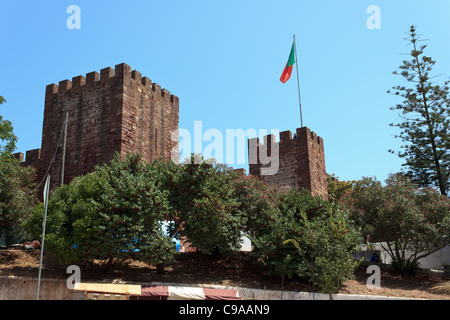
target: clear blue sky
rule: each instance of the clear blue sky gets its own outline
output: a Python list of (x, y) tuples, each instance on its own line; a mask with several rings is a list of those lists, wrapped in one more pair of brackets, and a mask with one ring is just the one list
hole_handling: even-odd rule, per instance
[[(383, 181), (389, 173), (400, 171), (402, 160), (386, 151), (399, 148), (401, 142), (393, 137), (397, 130), (389, 127), (389, 123), (398, 121), (397, 113), (388, 109), (401, 101), (385, 92), (394, 85), (402, 83), (400, 77), (392, 75), (410, 49), (403, 39), (413, 23), (429, 42), (426, 54), (437, 60), (434, 74), (446, 73), (438, 81), (448, 80), (450, 68), (450, 0), (414, 1), (340, 0), (301, 1), (231, 0), (98, 1), (62, 0), (45, 1), (1, 0), (0, 5), (0, 30), (1, 48), (0, 71), (0, 94), (8, 101), (0, 109), (2, 115), (13, 123), (15, 133), (19, 138), (17, 153), (41, 147), (45, 85), (60, 81), (125, 62), (180, 98), (180, 127), (192, 131), (194, 121), (202, 121), (203, 129), (216, 128), (225, 133), (225, 129), (273, 129), (294, 131), (300, 125), (296, 73), (284, 86), (279, 80), (290, 50), (294, 33), (297, 39), (298, 61), (304, 124), (324, 139), (327, 171), (347, 180), (370, 176)], [(72, 3), (80, 7), (81, 13), (81, 29), (68, 30), (66, 22), (70, 15), (65, 11)], [(380, 7), (381, 29), (369, 29), (365, 23), (372, 14), (365, 12), (371, 4)], [(249, 168), (246, 164), (231, 166)]]

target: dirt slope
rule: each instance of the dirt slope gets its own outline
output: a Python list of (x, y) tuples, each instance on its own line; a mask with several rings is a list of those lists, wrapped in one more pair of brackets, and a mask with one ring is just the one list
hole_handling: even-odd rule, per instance
[[(279, 277), (262, 276), (254, 270), (246, 253), (241, 253), (235, 257), (222, 259), (204, 255), (198, 252), (180, 254), (177, 258), (177, 262), (165, 268), (165, 274), (157, 274), (155, 267), (142, 263), (129, 260), (122, 263), (115, 262), (109, 270), (104, 270), (100, 264), (81, 266), (81, 281), (122, 281), (143, 283), (154, 282), (189, 283), (212, 284), (274, 290), (281, 290), (282, 283)], [(421, 272), (414, 277), (397, 275), (384, 266), (381, 270), (381, 289), (368, 289), (366, 283), (370, 274), (366, 273), (367, 264), (359, 267), (355, 274), (355, 279), (347, 281), (339, 293), (391, 296), (427, 299), (450, 300), (450, 294), (439, 294), (430, 289), (438, 283), (450, 280), (448, 272), (442, 275), (425, 272)], [(0, 275), (10, 275), (32, 277), (38, 277), (40, 250), (0, 250)], [(59, 267), (50, 261), (44, 254), (44, 264), (41, 277), (66, 279), (68, 275), (64, 267)], [(284, 285), (284, 290), (301, 291), (317, 291), (310, 285), (299, 279), (286, 279)]]

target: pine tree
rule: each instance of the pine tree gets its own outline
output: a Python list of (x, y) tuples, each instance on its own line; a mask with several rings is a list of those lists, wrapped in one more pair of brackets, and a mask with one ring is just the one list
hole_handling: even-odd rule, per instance
[(420, 186), (426, 186), (437, 187), (442, 195), (448, 195), (450, 183), (450, 137), (449, 133), (450, 121), (450, 108), (449, 81), (445, 81), (443, 85), (433, 83), (430, 73), (436, 62), (424, 55), (424, 49), (428, 46), (417, 44), (422, 41), (416, 33), (416, 28), (412, 25), (406, 39), (413, 46), (410, 54), (411, 60), (404, 60), (398, 72), (394, 70), (393, 74), (400, 75), (406, 80), (409, 86), (395, 86), (392, 94), (400, 96), (404, 99), (402, 103), (390, 108), (392, 110), (398, 110), (402, 112), (398, 115), (403, 119), (402, 123), (390, 124), (401, 129), (400, 134), (395, 136), (407, 144), (401, 146), (402, 151), (397, 153), (400, 158), (404, 158), (406, 162), (402, 165), (408, 169), (404, 173)]

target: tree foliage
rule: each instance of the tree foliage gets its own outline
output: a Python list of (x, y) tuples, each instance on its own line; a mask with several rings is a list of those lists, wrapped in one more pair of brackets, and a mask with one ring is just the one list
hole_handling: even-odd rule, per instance
[[(61, 263), (72, 263), (88, 261), (95, 259), (103, 260), (109, 266), (114, 258), (121, 259), (132, 258), (156, 265), (172, 261), (175, 252), (175, 246), (171, 238), (164, 234), (161, 223), (166, 219), (165, 214), (168, 209), (167, 193), (158, 188), (154, 167), (143, 162), (139, 155), (128, 155), (122, 161), (118, 154), (108, 166), (97, 167), (95, 172), (75, 179), (69, 185), (65, 185), (55, 190), (49, 201), (48, 210), (46, 243), (49, 253), (56, 255)], [(32, 217), (25, 224), (25, 228), (35, 237), (41, 233), (42, 209), (42, 204), (37, 207)]]
[(342, 181), (337, 177), (334, 174), (332, 175), (327, 174), (327, 181), (328, 197), (329, 201), (335, 202), (339, 201), (342, 196), (348, 191), (352, 189), (352, 187), (355, 182), (356, 181)]
[[(182, 164), (177, 166), (171, 161), (160, 161), (156, 164), (162, 173), (162, 187), (168, 192), (171, 211), (170, 220), (174, 221), (174, 229), (172, 234), (187, 238), (192, 246), (206, 253), (226, 254), (238, 251), (241, 246), (240, 239), (246, 223), (246, 214), (242, 209), (234, 185), (239, 173), (224, 165), (216, 163), (211, 160), (204, 160), (201, 156), (193, 155)], [(197, 162), (196, 157), (200, 157)]]
[(35, 203), (36, 197), (34, 186), (35, 172), (33, 168), (29, 167), (22, 167), (17, 159), (14, 159), (12, 156), (3, 154), (4, 155), (0, 155), (0, 226), (9, 226), (14, 225), (19, 226), (29, 215)]
[[(0, 155), (7, 153), (11, 154), (15, 149), (16, 147), (17, 137), (14, 133), (13, 131), (13, 127), (11, 122), (7, 120), (3, 120), (3, 118), (0, 114)], [(0, 105), (6, 102), (6, 101), (1, 95), (0, 98)]]
[(332, 294), (338, 292), (345, 281), (354, 277), (353, 272), (360, 264), (364, 258), (358, 261), (353, 259), (352, 253), (356, 252), (357, 247), (360, 243), (360, 235), (350, 222), (342, 215), (342, 211), (338, 210), (333, 212), (331, 209), (326, 219), (314, 219), (305, 221), (305, 229), (300, 245), (296, 239), (290, 239), (284, 242), (284, 244), (292, 243), (296, 247), (299, 252), (303, 254), (301, 263), (303, 271), (303, 275), (309, 279), (312, 283), (318, 286), (321, 292), (329, 294), (331, 300)]
[[(34, 186), (35, 170), (30, 167), (25, 167), (21, 166), (18, 160), (13, 157), (12, 152), (14, 151), (17, 138), (13, 132), (13, 128), (11, 122), (3, 119), (0, 114), (0, 229), (2, 228), (14, 231), (14, 238), (17, 238), (22, 235), (21, 224), (29, 215), (35, 203), (36, 197)], [(7, 102), (4, 98), (0, 96), (0, 104)], [(13, 236), (8, 234), (7, 239)]]
[[(129, 155), (122, 159), (118, 156), (107, 166), (97, 167), (95, 172), (78, 178), (54, 191), (50, 198), (48, 210), (46, 244), (49, 253), (58, 257), (61, 263), (76, 263), (101, 259), (107, 266), (114, 259), (134, 258), (154, 265), (171, 262), (176, 251), (170, 237), (186, 237), (191, 244), (205, 254), (231, 255), (241, 248), (241, 235), (246, 234), (253, 241), (254, 249), (250, 254), (256, 266), (262, 267), (262, 272), (283, 277), (297, 275), (311, 281), (328, 292), (337, 290), (353, 271), (354, 265), (351, 255), (358, 243), (358, 231), (352, 226), (345, 213), (334, 203), (324, 201), (321, 197), (313, 197), (308, 191), (300, 192), (293, 190), (286, 194), (281, 194), (255, 177), (245, 175), (226, 166), (209, 161), (189, 161), (178, 166), (171, 161), (157, 160), (150, 164), (146, 163), (137, 155)], [(42, 233), (42, 203), (23, 225), (35, 238)], [(160, 221), (169, 221), (168, 235), (162, 232)], [(318, 275), (329, 276), (324, 283)]]
[(397, 152), (398, 156), (406, 161), (403, 165), (407, 168), (406, 174), (421, 186), (437, 186), (443, 195), (447, 195), (450, 184), (450, 107), (449, 80), (441, 85), (434, 83), (430, 74), (435, 63), (431, 58), (424, 55), (425, 45), (419, 46), (420, 39), (414, 26), (411, 26), (407, 40), (413, 45), (410, 54), (410, 60), (404, 60), (402, 65), (393, 73), (400, 75), (405, 79), (409, 86), (395, 86), (392, 93), (403, 98), (403, 102), (390, 109), (401, 111), (399, 116), (402, 120), (401, 124), (390, 124), (399, 128), (401, 133), (397, 136), (406, 144), (401, 147), (403, 151)]
[(255, 249), (252, 253), (261, 266), (265, 273), (289, 277), (296, 275), (309, 281), (318, 286), (325, 293), (334, 293), (341, 287), (343, 283), (351, 277), (355, 268), (358, 264), (353, 259), (352, 253), (356, 251), (360, 243), (359, 230), (355, 228), (344, 210), (340, 209), (338, 205), (325, 201), (320, 197), (314, 197), (309, 192), (292, 190), (286, 194), (279, 195), (278, 202), (278, 211), (273, 212), (267, 221), (267, 231), (254, 238)]
[(382, 186), (380, 182), (370, 178), (366, 178), (356, 184), (353, 190), (344, 196), (341, 202), (350, 210), (352, 220), (361, 227), (367, 240), (381, 243), (382, 247), (386, 250), (392, 259), (394, 268), (403, 273), (417, 271), (419, 260), (440, 249), (450, 244), (450, 200), (435, 190), (429, 187), (419, 188), (409, 178), (400, 174), (390, 175), (386, 181), (386, 185)]

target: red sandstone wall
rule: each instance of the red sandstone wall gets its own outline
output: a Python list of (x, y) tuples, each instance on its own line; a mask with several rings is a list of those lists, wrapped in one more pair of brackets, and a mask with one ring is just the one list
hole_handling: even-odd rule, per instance
[[(255, 164), (249, 163), (250, 174), (260, 177), (265, 182), (271, 185), (280, 187), (281, 191), (286, 191), (290, 189), (298, 189), (305, 188), (311, 191), (312, 195), (322, 195), (326, 200), (328, 197), (323, 139), (319, 137), (307, 127), (296, 129), (296, 138), (293, 137), (291, 131), (285, 131), (280, 133), (280, 141), (276, 143), (273, 135), (264, 136), (264, 143), (260, 143), (258, 138), (250, 139), (249, 142), (249, 155), (251, 150), (251, 145), (256, 143), (258, 156)], [(271, 165), (261, 165), (260, 152), (265, 153), (267, 148), (269, 157), (274, 146), (279, 147), (278, 169), (277, 173), (272, 175), (262, 175), (260, 169)]]
[(122, 130), (122, 142), (121, 153), (124, 154), (128, 152), (138, 152), (142, 153), (145, 159), (150, 161), (159, 156), (170, 159), (172, 150), (178, 155), (178, 139), (172, 141), (171, 136), (174, 131), (178, 129), (179, 113), (179, 102), (178, 97), (171, 95), (169, 91), (160, 87), (157, 83), (153, 83), (146, 77), (142, 77), (140, 73), (136, 71), (127, 70), (124, 75), (123, 82), (124, 82)]
[(37, 179), (38, 183), (42, 180), (48, 167), (52, 163), (50, 171), (52, 188), (60, 185), (62, 149), (55, 153), (62, 131), (65, 112), (69, 113), (67, 136), (64, 183), (68, 183), (77, 176), (90, 172), (98, 165), (109, 162), (117, 151), (123, 155), (129, 152), (141, 152), (146, 160), (151, 161), (160, 156), (169, 158), (174, 147), (177, 153), (177, 142), (172, 142), (171, 138), (172, 132), (178, 129), (179, 113), (179, 98), (169, 92), (131, 68), (123, 62), (113, 68), (104, 68), (99, 72), (91, 72), (85, 76), (79, 76), (59, 82), (59, 85), (51, 84), (46, 87), (43, 129), (41, 149), (27, 151), (24, 164), (34, 166), (37, 170)]

